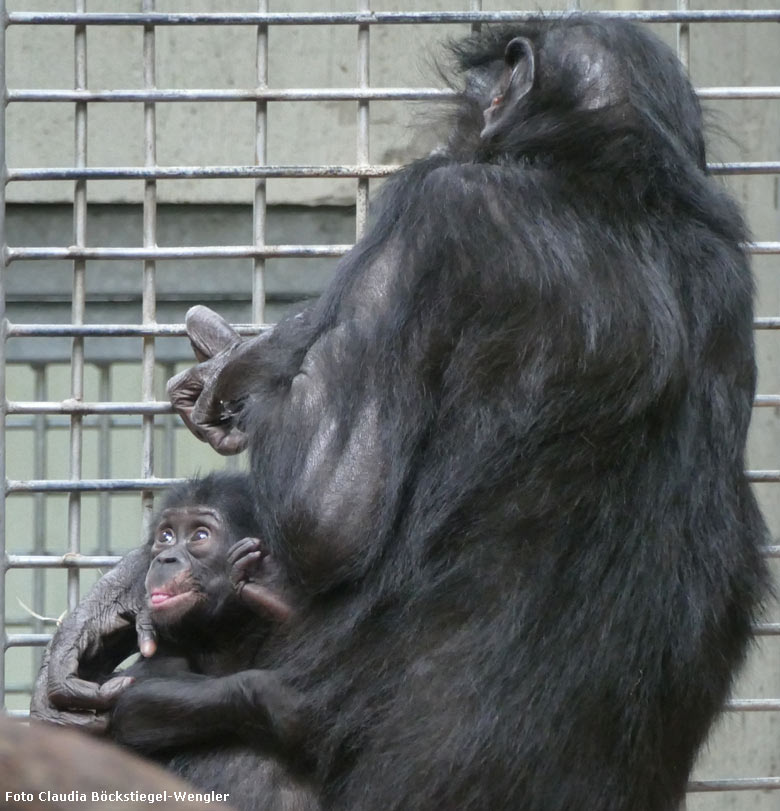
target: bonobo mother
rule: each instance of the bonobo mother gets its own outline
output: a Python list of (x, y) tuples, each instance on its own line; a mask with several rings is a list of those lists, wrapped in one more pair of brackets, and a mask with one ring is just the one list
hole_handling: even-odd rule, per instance
[[(454, 48), (464, 82), (446, 149), (399, 172), (384, 188), (374, 226), (349, 255), (319, 302), (255, 339), (240, 342), (213, 313), (200, 307), (189, 314), (188, 327), (200, 363), (168, 384), (173, 404), (194, 432), (224, 454), (250, 447), (261, 535), (306, 596), (306, 607), (270, 656), (280, 676), (305, 696), (309, 749), (324, 807), (341, 811), (672, 811), (682, 796), (695, 754), (729, 690), (764, 589), (763, 524), (743, 473), (743, 453), (754, 391), (751, 274), (740, 244), (747, 238), (737, 207), (707, 174), (699, 104), (674, 54), (645, 31), (623, 22), (576, 15), (560, 23), (542, 19), (477, 35)], [(77, 678), (76, 659), (97, 659), (119, 625), (139, 612), (135, 596), (146, 564), (137, 551), (98, 584), (56, 638), (36, 702), (40, 713), (61, 721), (66, 710), (107, 705), (121, 682), (97, 689)]]

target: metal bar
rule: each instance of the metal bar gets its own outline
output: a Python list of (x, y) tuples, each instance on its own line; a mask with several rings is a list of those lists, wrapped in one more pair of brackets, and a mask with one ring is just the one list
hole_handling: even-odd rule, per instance
[(75, 555), (67, 554), (62, 556), (50, 555), (8, 555), (6, 564), (9, 569), (31, 569), (40, 570), (52, 568), (110, 568), (117, 564), (122, 557), (117, 555), (87, 555), (81, 554)]
[(709, 164), (708, 169), (712, 174), (725, 175), (736, 175), (743, 174), (747, 175), (768, 174), (776, 174), (780, 173), (780, 161), (763, 161), (759, 162), (740, 162), (718, 163)]
[[(181, 422), (173, 417), (168, 417), (163, 420), (163, 438), (162, 442), (163, 448), (161, 470), (161, 475), (165, 478), (172, 478), (175, 474), (175, 462), (176, 434)], [(163, 366), (163, 379), (168, 380), (175, 375), (175, 364), (170, 363)]]
[[(98, 417), (98, 476), (103, 479), (111, 478), (112, 438), (112, 421), (109, 413)], [(97, 544), (100, 554), (108, 554), (111, 546), (110, 541), (112, 534), (111, 511), (111, 500), (107, 493), (100, 493), (98, 497), (98, 533)], [(111, 404), (111, 369), (110, 364), (104, 364), (99, 367), (99, 396), (102, 402), (107, 405)], [(41, 397), (37, 402), (44, 402), (47, 398)], [(45, 476), (36, 476), (37, 479)]]
[[(146, 335), (154, 335), (160, 337), (186, 337), (186, 329), (184, 324), (157, 324), (153, 326), (128, 325), (124, 324), (111, 325), (30, 324), (8, 324), (8, 337), (71, 337), (75, 335), (87, 337), (138, 337)], [(239, 325), (231, 325), (239, 334), (249, 336), (259, 334), (271, 325)]]
[(103, 167), (91, 167), (83, 169), (72, 167), (32, 168), (9, 169), (8, 182), (18, 181), (65, 180), (81, 179), (102, 180), (127, 179), (204, 179), (227, 178), (313, 178), (387, 177), (400, 169), (400, 165), (354, 166), (345, 165), (280, 166), (207, 166)]
[[(152, 248), (64, 247), (16, 247), (6, 248), (6, 263), (22, 260), (67, 260), (82, 259), (86, 260), (139, 259), (194, 259), (272, 257), (340, 257), (352, 249), (352, 245), (268, 245), (263, 248), (242, 245), (162, 248)], [(780, 241), (774, 242), (756, 242), (744, 244), (745, 250), (753, 254), (766, 255), (780, 254)]]
[(702, 87), (695, 90), (701, 99), (735, 99), (739, 100), (766, 99), (775, 99), (780, 98), (780, 87), (776, 86), (736, 86), (732, 87)]
[[(6, 485), (6, 333), (7, 327), (5, 289), (6, 261), (5, 194), (6, 166), (5, 143), (6, 105), (4, 105), (0, 117), (0, 248), (3, 252), (0, 256), (0, 416), (2, 420), (0, 427), (0, 480)], [(7, 574), (5, 561), (6, 553), (6, 505), (4, 500), (0, 512), (0, 632), (3, 644), (0, 645), (0, 705), (5, 710), (5, 675), (7, 638), (6, 631), (6, 578)], [(0, 0), (0, 92), (5, 100), (6, 78), (5, 50), (7, 29), (6, 0)]]
[[(163, 102), (167, 103), (186, 102), (263, 102), (284, 101), (288, 102), (381, 100), (392, 101), (450, 100), (458, 94), (453, 89), (417, 87), (405, 88), (396, 87), (382, 88), (275, 88), (259, 87), (255, 89), (132, 89), (83, 90), (22, 88), (7, 90), (7, 101), (13, 103), (36, 102), (69, 102), (84, 101), (92, 103)], [(724, 86), (696, 88), (696, 93), (703, 99), (734, 100), (763, 100), (780, 98), (780, 86)]]
[[(33, 476), (37, 479), (45, 479), (48, 473), (47, 456), (47, 443), (48, 423), (46, 414), (39, 414), (34, 417), (33, 438)], [(33, 554), (41, 555), (45, 553), (47, 500), (44, 494), (35, 494), (33, 498)], [(40, 617), (45, 615), (46, 589), (46, 580), (44, 572), (36, 571), (32, 573), (32, 606), (34, 614), (31, 619), (32, 630), (36, 633), (43, 633), (43, 622)], [(34, 381), (34, 390), (36, 401), (47, 401), (47, 391), (46, 366), (41, 364), (33, 367)], [(41, 651), (36, 651), (34, 658), (34, 667), (36, 672), (40, 665)]]
[(386, 100), (397, 101), (450, 99), (456, 94), (454, 90), (439, 88), (318, 88), (305, 89), (295, 88), (273, 89), (262, 83), (255, 89), (119, 89), (91, 91), (81, 91), (65, 89), (12, 89), (7, 92), (7, 101), (12, 102), (64, 102), (85, 101), (95, 103), (141, 102), (151, 101), (160, 102), (212, 102), (327, 101)]
[[(74, 256), (71, 319), (72, 324), (84, 324), (86, 297), (86, 259), (81, 256)], [(76, 180), (74, 191), (74, 244), (78, 250), (86, 247), (86, 223), (87, 211), (86, 180)], [(84, 389), (84, 340), (80, 337), (73, 337), (71, 360), (71, 396), (74, 401), (83, 401)], [(77, 25), (74, 29), (75, 88), (83, 89), (87, 88), (87, 50), (86, 29), (85, 25)], [(87, 165), (87, 103), (77, 101), (75, 109), (75, 164), (79, 169)], [(70, 491), (68, 499), (68, 550), (76, 555), (80, 550), (81, 518), (81, 499), (79, 491)], [(81, 414), (73, 413), (71, 417), (70, 455), (70, 479), (81, 479), (83, 439)], [(79, 600), (79, 576), (77, 571), (69, 571), (67, 580), (68, 608), (73, 611)], [(86, 12), (86, 0), (75, 0), (76, 12), (81, 13)]]
[[(165, 166), (141, 167), (89, 167), (81, 169), (74, 167), (37, 167), (8, 169), (7, 182), (25, 181), (24, 182), (85, 179), (89, 180), (148, 179), (167, 179), (271, 178), (378, 178), (390, 176), (401, 168), (400, 164), (360, 165), (262, 166)], [(752, 161), (746, 162), (711, 163), (708, 168), (712, 174), (780, 174), (780, 161)]]
[(250, 245), (226, 246), (207, 246), (163, 248), (88, 248), (77, 246), (72, 247), (10, 248), (6, 250), (7, 263), (18, 260), (56, 259), (61, 260), (86, 259), (196, 259), (272, 257), (339, 257), (347, 253), (354, 246), (350, 245), (271, 245), (260, 248)]
[[(157, 206), (156, 180), (150, 177), (144, 181), (143, 215), (143, 243), (145, 248), (155, 248), (157, 240), (156, 228)], [(156, 322), (156, 266), (153, 257), (143, 261), (142, 306), (142, 322), (144, 326), (153, 326)], [(147, 403), (154, 401), (155, 357), (155, 337), (147, 334), (142, 340), (142, 402)], [(144, 151), (146, 167), (153, 167), (157, 164), (156, 145), (156, 113), (155, 102), (147, 101), (144, 105)], [(151, 479), (154, 475), (154, 413), (146, 413), (142, 420), (142, 477)], [(145, 89), (152, 89), (156, 86), (155, 53), (155, 27), (145, 25), (143, 33), (143, 68)], [(151, 522), (154, 506), (154, 494), (151, 489), (141, 493), (142, 521), (142, 537), (146, 537)], [(150, 13), (155, 12), (155, 0), (143, 0), (143, 12)]]
[[(477, 12), (477, 13), (482, 11), (482, 0), (470, 0), (470, 5), (469, 10), (472, 12)], [(471, 22), (471, 31), (473, 35), (480, 32), (482, 27), (480, 22)]]
[(147, 417), (162, 414), (169, 414), (174, 412), (170, 403), (166, 401), (151, 401), (122, 403), (110, 401), (106, 402), (87, 402), (70, 400), (65, 402), (47, 401), (35, 401), (31, 402), (13, 401), (8, 403), (7, 415), (22, 414), (46, 415), (51, 414), (84, 415), (90, 414), (95, 415), (129, 414)]
[[(370, 27), (365, 24), (359, 24), (357, 34), (357, 84), (360, 89), (367, 89), (370, 83)], [(369, 163), (369, 102), (362, 98), (357, 105), (356, 140), (356, 157), (358, 165), (365, 165)], [(369, 187), (367, 178), (361, 177), (357, 181), (355, 231), (357, 241), (361, 238), (365, 230), (368, 216)], [(369, 0), (357, 0), (357, 11), (362, 14), (369, 12)]]
[(780, 711), (780, 699), (733, 699), (725, 703), (725, 710), (732, 712), (776, 712)]
[(51, 639), (52, 634), (10, 634), (6, 636), (5, 648), (34, 646), (45, 647)]
[(34, 493), (38, 492), (61, 493), (73, 493), (78, 494), (86, 492), (117, 491), (137, 492), (147, 489), (160, 490), (170, 487), (182, 481), (181, 478), (168, 479), (158, 478), (148, 479), (141, 478), (137, 479), (118, 479), (104, 480), (100, 479), (56, 480), (52, 479), (42, 480), (6, 480), (6, 493)]
[[(8, 25), (125, 25), (141, 26), (228, 25), (232, 26), (283, 25), (398, 25), (406, 24), (521, 22), (538, 16), (538, 11), (480, 11), (362, 12), (224, 13), (91, 13), (33, 12), (19, 11), (8, 14)], [(780, 22), (780, 10), (774, 9), (760, 10), (659, 10), (593, 11), (589, 13), (607, 18), (619, 18), (643, 22), (666, 23), (695, 22), (722, 23), (761, 23)], [(570, 15), (570, 11), (545, 11), (545, 17), (552, 20)]]
[(733, 791), (762, 790), (780, 790), (780, 777), (756, 777), (754, 778), (746, 778), (692, 781), (688, 784), (687, 791), (691, 793)]
[[(6, 262), (29, 260), (69, 260), (82, 259), (86, 260), (143, 259), (198, 259), (272, 257), (340, 257), (352, 249), (353, 245), (268, 245), (262, 248), (250, 245), (218, 246), (135, 248), (84, 247), (80, 246), (62, 247), (6, 247)], [(745, 250), (755, 255), (769, 255), (780, 254), (780, 241), (774, 242), (753, 242), (744, 244)]]
[(756, 483), (776, 482), (780, 482), (780, 470), (747, 470), (746, 475), (748, 481)]
[[(94, 432), (99, 430), (99, 422), (104, 419), (108, 421), (111, 430), (136, 429), (140, 423), (139, 415), (114, 415), (100, 416), (93, 414), (84, 414), (84, 427)], [(6, 431), (31, 431), (34, 427), (35, 416), (16, 415), (11, 417), (6, 427)], [(70, 423), (67, 415), (54, 415), (48, 417), (47, 431), (57, 431), (69, 429)], [(165, 421), (172, 423), (176, 430), (186, 431), (185, 426), (175, 419)], [(107, 478), (99, 474), (99, 478)], [(160, 429), (159, 423), (155, 428)], [(167, 417), (172, 415), (162, 415)]]
[(757, 636), (780, 636), (780, 623), (757, 623), (753, 628), (753, 633)]
[[(261, 251), (265, 246), (267, 237), (267, 194), (265, 178), (258, 176), (255, 183), (253, 206), (253, 245)], [(266, 302), (265, 283), (266, 260), (264, 256), (257, 255), (253, 259), (252, 292), (252, 319), (258, 323), (265, 320), (265, 306)], [(267, 104), (266, 100), (258, 100), (255, 109), (255, 165), (265, 167), (267, 163), (267, 137), (268, 127)], [(256, 40), (256, 76), (258, 89), (265, 90), (268, 86), (268, 25), (260, 24), (257, 29)], [(268, 13), (268, 0), (258, 0), (258, 12)]]
[[(678, 56), (687, 73), (689, 71), (690, 63), (690, 24), (686, 21), (677, 24), (677, 52)], [(685, 12), (689, 10), (689, 0), (677, 0), (677, 7), (678, 11)]]

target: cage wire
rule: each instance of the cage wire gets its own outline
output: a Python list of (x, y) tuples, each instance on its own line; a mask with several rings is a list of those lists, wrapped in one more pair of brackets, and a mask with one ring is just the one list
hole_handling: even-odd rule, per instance
[[(163, 394), (164, 381), (191, 362), (182, 316), (188, 304), (205, 302), (222, 312), (246, 335), (317, 294), (340, 258), (365, 228), (371, 189), (415, 152), (390, 145), (375, 151), (371, 142), (394, 122), (409, 120), (415, 105), (427, 107), (449, 96), (450, 91), (421, 84), (371, 83), (373, 45), (383, 46), (392, 31), (424, 31), (431, 42), (494, 22), (521, 21), (535, 10), (491, 8), (480, 0), (431, 2), (432, 11), (416, 10), (417, 3), (323, 2), (330, 10), (292, 10), (293, 2), (224, 3), (221, 11), (179, 9), (200, 5), (147, 0), (117, 4), (75, 0), (66, 10), (40, 11), (31, 3), (1, 3), (4, 107), (0, 135), (2, 274), (0, 293), (3, 311), (0, 369), (0, 467), (5, 485), (5, 508), (0, 513), (3, 571), (0, 580), (0, 693), (11, 714), (25, 716), (34, 671), (60, 613), (75, 606), (85, 587), (143, 537), (156, 492), (199, 468), (212, 469), (217, 461), (184, 431)], [(759, 694), (737, 694), (725, 708), (750, 735), (748, 716), (764, 719), (758, 737), (769, 773), (752, 776), (732, 772), (728, 739), (711, 775), (691, 782), (691, 795), (723, 794), (722, 808), (768, 808), (780, 798), (780, 696), (779, 617), (770, 610), (757, 629), (756, 664), (745, 683)], [(780, 328), (778, 182), (780, 159), (780, 85), (744, 83), (706, 84), (693, 77), (702, 100), (735, 105), (749, 101), (778, 125), (778, 134), (758, 138), (760, 153), (746, 161), (738, 145), (733, 159), (712, 163), (711, 170), (739, 184), (753, 180), (774, 195), (774, 228), (748, 245), (761, 275), (757, 336), (772, 340)], [(751, 42), (780, 23), (780, 9), (691, 9), (687, 0), (665, 10), (597, 8), (655, 26), (668, 38), (674, 37), (681, 62), (690, 66), (698, 38), (727, 47), (736, 28)], [(172, 32), (197, 32), (197, 44), (228, 29), (240, 47), (228, 51), (228, 62), (244, 64), (242, 88), (231, 79), (215, 87), (181, 87), (171, 80), (183, 52)], [(766, 449), (770, 464), (749, 470), (776, 539), (778, 523), (772, 508), (780, 482), (777, 374), (760, 376), (774, 388), (756, 396), (753, 446)], [(332, 114), (340, 128), (353, 127), (355, 140), (334, 150), (310, 148), (310, 162), (289, 161), (268, 125), (276, 107), (300, 124)], [(210, 115), (209, 107), (252, 139), (250, 159), (210, 163), (172, 143)], [(295, 81), (312, 53), (281, 49), (270, 59), (275, 37), (304, 49), (307, 43), (354, 64), (330, 85)], [(136, 86), (105, 68), (91, 73), (88, 51), (110, 48), (129, 29)], [(54, 86), (28, 87), (29, 58), (52, 61), (56, 42), (71, 64), (42, 74)], [(121, 108), (141, 114), (138, 133), (115, 131)], [(109, 160), (115, 140), (134, 144), (136, 161)], [(776, 540), (766, 550), (776, 574), (780, 548)], [(761, 362), (771, 361), (777, 351), (768, 343)], [(269, 196), (273, 182), (288, 190)], [(186, 207), (186, 195), (193, 195), (199, 207)], [(219, 123), (207, 137), (219, 141)], [(351, 42), (351, 55), (337, 50)]]

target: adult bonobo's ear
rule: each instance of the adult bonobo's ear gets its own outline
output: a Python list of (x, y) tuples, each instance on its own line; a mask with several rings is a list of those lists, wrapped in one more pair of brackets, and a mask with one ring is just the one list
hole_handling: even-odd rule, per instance
[(188, 334), (195, 356), (199, 362), (205, 361), (241, 340), (240, 336), (229, 324), (224, 318), (209, 308), (202, 305), (197, 305), (189, 309), (185, 317), (185, 322)]
[(520, 100), (529, 93), (533, 86), (536, 72), (536, 59), (531, 41), (524, 37), (516, 37), (507, 44), (504, 56), (505, 66), (498, 84), (494, 89), (490, 107), (484, 111), (485, 125), (481, 133), (482, 138), (488, 138), (504, 126)]

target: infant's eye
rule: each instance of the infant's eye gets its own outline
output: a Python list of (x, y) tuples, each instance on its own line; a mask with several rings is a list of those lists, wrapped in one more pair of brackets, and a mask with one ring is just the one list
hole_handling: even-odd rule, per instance
[(175, 542), (175, 533), (169, 528), (164, 528), (159, 531), (158, 536), (158, 540), (160, 543), (169, 544)]
[(208, 529), (201, 527), (194, 532), (192, 536), (192, 540), (199, 541), (205, 540), (210, 537), (210, 533)]

